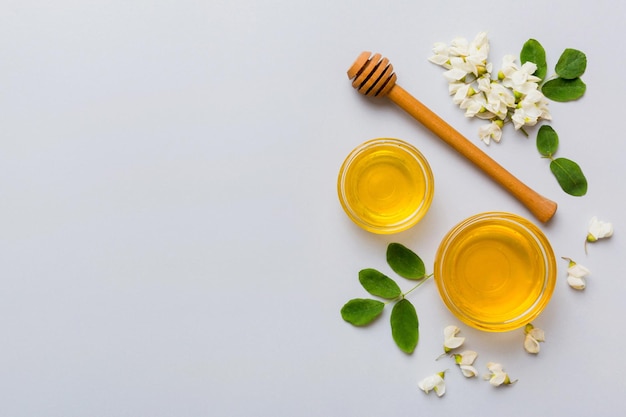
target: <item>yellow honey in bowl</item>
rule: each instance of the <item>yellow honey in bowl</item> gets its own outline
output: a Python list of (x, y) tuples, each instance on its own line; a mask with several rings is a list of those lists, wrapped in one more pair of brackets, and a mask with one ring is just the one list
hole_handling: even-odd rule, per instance
[(485, 213), (466, 220), (450, 231), (441, 244), (436, 257), (434, 274), (441, 297), (450, 310), (462, 321), (475, 328), (491, 331), (505, 331), (520, 327), (531, 321), (545, 308), (552, 294), (556, 279), (556, 265), (553, 253), (548, 241), (538, 228), (526, 219), (507, 213)]
[(392, 233), (402, 231), (416, 224), (424, 215), (428, 209), (432, 200), (434, 189), (434, 181), (429, 165), (421, 153), (412, 145), (397, 139), (374, 139), (359, 146), (347, 157), (340, 171), (338, 182), (338, 192), (342, 206), (351, 219), (366, 230), (377, 233)]

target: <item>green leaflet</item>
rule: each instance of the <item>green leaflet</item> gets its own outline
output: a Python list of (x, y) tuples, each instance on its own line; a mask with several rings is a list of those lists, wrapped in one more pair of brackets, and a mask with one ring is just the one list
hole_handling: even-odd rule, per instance
[(417, 279), (418, 281), (409, 291), (403, 292), (395, 281), (376, 269), (368, 268), (359, 271), (359, 280), (364, 289), (372, 295), (392, 301), (383, 302), (373, 299), (356, 298), (348, 301), (341, 309), (341, 316), (347, 322), (357, 326), (364, 326), (371, 323), (380, 316), (387, 304), (393, 303), (390, 321), (392, 336), (397, 346), (403, 351), (409, 354), (413, 352), (418, 343), (419, 335), (419, 326), (416, 308), (404, 297), (425, 283), (430, 276), (426, 276), (423, 261), (413, 252), (399, 243), (390, 243), (387, 248), (387, 260), (392, 269), (401, 275), (410, 279)]
[[(587, 59), (584, 53), (575, 49), (567, 48), (562, 53), (555, 67), (556, 77), (546, 82), (541, 86), (541, 90), (545, 97), (551, 100), (559, 102), (566, 102), (576, 100), (582, 97), (586, 91), (586, 85), (580, 77), (584, 74), (587, 64)], [(586, 194), (588, 185), (585, 177), (579, 165), (573, 161), (565, 158), (553, 158), (559, 146), (559, 137), (552, 127), (545, 125), (540, 127), (537, 136), (536, 145), (540, 155), (551, 159), (550, 169), (564, 192), (574, 196), (582, 196)], [(521, 55), (522, 62), (535, 60), (545, 62), (545, 51), (538, 41), (531, 39), (524, 44)]]
[(356, 326), (363, 326), (369, 324), (381, 314), (384, 308), (385, 304), (381, 301), (370, 299), (353, 299), (349, 301), (342, 307), (341, 312), (342, 318), (346, 321)]
[[(562, 53), (555, 67), (556, 77), (545, 82), (541, 87), (541, 91), (548, 99), (559, 102), (564, 102), (576, 100), (583, 96), (586, 90), (586, 84), (579, 78), (584, 74), (587, 64), (587, 59), (584, 53), (575, 49), (567, 48)], [(532, 62), (538, 66), (533, 74), (542, 80), (546, 80), (547, 70), (546, 52), (542, 45), (535, 39), (530, 39), (523, 45), (520, 55), (520, 59), (521, 63)]]
[(546, 82), (541, 89), (544, 95), (551, 100), (559, 102), (564, 102), (576, 100), (583, 96), (586, 90), (586, 85), (580, 78), (570, 79), (566, 79), (559, 77)]
[(559, 140), (558, 135), (552, 127), (544, 124), (538, 131), (536, 143), (539, 153), (543, 156), (551, 159), (550, 168), (561, 188), (568, 194), (575, 196), (582, 196), (586, 194), (588, 185), (585, 177), (579, 165), (573, 161), (565, 158), (553, 158), (559, 146)]
[(581, 77), (585, 72), (587, 64), (587, 59), (584, 53), (576, 49), (566, 48), (560, 57), (556, 65), (555, 70), (558, 76), (565, 79), (572, 80)]
[(400, 288), (395, 281), (382, 273), (374, 269), (364, 269), (359, 272), (359, 281), (368, 293), (372, 295), (387, 299), (394, 299), (399, 297), (402, 293)]
[(397, 243), (389, 243), (386, 254), (387, 258), (387, 262), (394, 272), (403, 277), (408, 279), (417, 280), (421, 279), (425, 277), (425, 267), (423, 262), (419, 256), (412, 251), (401, 244)]
[(551, 158), (556, 152), (558, 148), (559, 143), (558, 136), (556, 132), (551, 126), (547, 125), (543, 125), (539, 129), (536, 142), (537, 148), (540, 154), (546, 157)]
[(542, 80), (546, 78), (547, 73), (547, 69), (546, 54), (545, 50), (541, 44), (535, 39), (529, 39), (523, 46), (522, 50), (520, 54), (520, 60), (522, 64), (527, 62), (531, 62), (537, 65), (537, 69), (533, 74), (538, 77)]
[(412, 353), (417, 345), (419, 337), (419, 324), (417, 314), (413, 305), (406, 299), (402, 299), (394, 305), (390, 320), (393, 339), (399, 348), (406, 353)]
[(588, 185), (585, 177), (579, 165), (573, 161), (565, 158), (558, 158), (551, 161), (550, 168), (562, 189), (568, 194), (575, 196), (582, 196), (586, 194)]

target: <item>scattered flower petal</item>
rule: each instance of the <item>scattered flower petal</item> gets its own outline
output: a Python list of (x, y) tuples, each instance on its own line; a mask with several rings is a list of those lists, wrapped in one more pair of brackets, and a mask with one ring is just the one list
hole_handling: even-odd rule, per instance
[(538, 354), (540, 350), (539, 342), (545, 342), (545, 334), (543, 330), (539, 328), (535, 327), (530, 323), (526, 325), (524, 330), (525, 334), (524, 345), (524, 349), (529, 353)]
[(489, 371), (489, 374), (485, 375), (485, 379), (489, 381), (492, 386), (511, 385), (517, 381), (511, 381), (509, 376), (503, 369), (502, 365), (498, 363), (492, 362), (487, 363), (487, 367)]
[(586, 278), (590, 273), (589, 269), (588, 269), (582, 265), (578, 264), (569, 258), (563, 257), (563, 259), (567, 260), (569, 263), (567, 271), (568, 275), (567, 279), (567, 283), (573, 288), (577, 290), (584, 290), (586, 287)]
[(455, 337), (460, 332), (460, 328), (453, 325), (451, 325), (444, 328), (444, 352), (447, 353), (454, 349), (458, 348), (464, 343), (465, 339), (464, 337)]
[(452, 355), (456, 363), (459, 367), (462, 373), (465, 377), (469, 378), (477, 376), (478, 371), (472, 366), (478, 355), (475, 351), (468, 350), (461, 353)]
[(434, 391), (439, 398), (445, 394), (445, 380), (444, 382), (445, 375), (445, 371), (443, 371), (427, 377), (422, 380), (418, 383), (418, 387), (422, 390), (427, 394), (431, 391)]
[(585, 252), (587, 243), (591, 243), (595, 242), (600, 239), (612, 237), (614, 231), (612, 223), (606, 222), (600, 220), (595, 216), (591, 218), (589, 225), (585, 243)]
[(472, 365), (476, 359), (478, 355), (477, 352), (469, 350), (463, 351), (465, 352), (451, 355), (455, 358), (455, 363), (461, 365)]
[(475, 377), (479, 374), (477, 370), (474, 366), (470, 365), (459, 365), (460, 369), (462, 373), (466, 378), (470, 378)]

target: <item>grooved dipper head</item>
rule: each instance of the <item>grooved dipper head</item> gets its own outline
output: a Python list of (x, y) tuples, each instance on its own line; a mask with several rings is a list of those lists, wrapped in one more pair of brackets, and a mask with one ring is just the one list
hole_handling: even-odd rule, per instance
[(352, 84), (354, 88), (362, 94), (369, 96), (383, 97), (387, 95), (396, 82), (397, 78), (388, 59), (383, 57), (378, 53), (371, 55), (371, 53), (366, 51), (361, 53), (352, 65), (347, 72), (349, 79), (353, 80)]

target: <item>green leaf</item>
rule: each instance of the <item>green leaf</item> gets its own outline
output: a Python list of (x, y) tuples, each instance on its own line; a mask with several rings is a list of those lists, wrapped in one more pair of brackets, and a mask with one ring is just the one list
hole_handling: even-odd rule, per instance
[(564, 50), (557, 63), (555, 69), (555, 71), (559, 77), (570, 80), (578, 78), (582, 76), (586, 69), (587, 63), (587, 59), (585, 54), (578, 50), (569, 48)]
[(417, 345), (419, 337), (419, 324), (417, 314), (413, 305), (406, 299), (402, 299), (393, 306), (390, 320), (393, 339), (398, 347), (403, 351), (407, 353), (412, 353)]
[(366, 291), (375, 296), (378, 296), (387, 299), (395, 299), (401, 295), (401, 290), (395, 281), (382, 273), (374, 269), (364, 269), (359, 272), (359, 280)]
[(381, 314), (384, 308), (385, 304), (381, 301), (370, 299), (353, 299), (349, 301), (342, 307), (341, 312), (342, 318), (346, 321), (356, 326), (363, 326), (369, 324)]
[(386, 255), (388, 264), (394, 272), (403, 277), (408, 279), (417, 280), (421, 279), (425, 277), (425, 267), (423, 262), (419, 256), (412, 251), (401, 244), (397, 243), (390, 243), (388, 246)]
[(575, 196), (582, 196), (586, 194), (588, 185), (585, 177), (579, 165), (573, 161), (565, 158), (558, 158), (551, 161), (550, 168), (562, 189), (568, 194)]
[(536, 144), (538, 150), (540, 154), (546, 157), (552, 157), (556, 152), (558, 148), (559, 142), (558, 136), (555, 130), (551, 126), (547, 125), (542, 125), (539, 130), (537, 136)]
[(543, 80), (547, 73), (547, 68), (546, 55), (545, 51), (543, 47), (537, 40), (533, 39), (529, 39), (523, 46), (522, 50), (520, 54), (520, 60), (523, 65), (526, 62), (531, 62), (537, 65), (537, 69), (533, 74)]
[(579, 77), (571, 80), (560, 78), (553, 79), (547, 82), (543, 85), (541, 90), (546, 97), (554, 101), (561, 102), (573, 101), (578, 99), (584, 95), (586, 88), (585, 84)]

